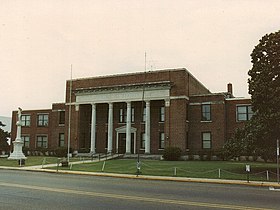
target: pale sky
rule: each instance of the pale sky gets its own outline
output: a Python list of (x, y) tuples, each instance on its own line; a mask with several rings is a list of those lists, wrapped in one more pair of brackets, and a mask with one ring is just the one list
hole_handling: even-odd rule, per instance
[(263, 35), (280, 30), (280, 0), (125, 0), (0, 0), (0, 69), (1, 73), (0, 110), (0, 116), (11, 116), (11, 112), (19, 106), (23, 109), (34, 109), (51, 108), (51, 103), (65, 102), (65, 83), (71, 76), (71, 63), (73, 71), (72, 78), (77, 78), (145, 71), (145, 51), (147, 54), (147, 70), (153, 70), (171, 68), (186, 68), (212, 92), (225, 92), (227, 83), (232, 82), (235, 96), (248, 97), (247, 73), (251, 66), (250, 54)]

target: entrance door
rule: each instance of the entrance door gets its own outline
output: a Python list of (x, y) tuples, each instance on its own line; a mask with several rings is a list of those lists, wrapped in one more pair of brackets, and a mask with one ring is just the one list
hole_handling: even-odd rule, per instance
[[(125, 154), (126, 152), (126, 133), (119, 133), (118, 151), (119, 154)], [(134, 133), (131, 133), (131, 154), (134, 154)]]
[(119, 133), (119, 137), (118, 148), (118, 153), (120, 154), (124, 154), (126, 151), (126, 134), (124, 133)]

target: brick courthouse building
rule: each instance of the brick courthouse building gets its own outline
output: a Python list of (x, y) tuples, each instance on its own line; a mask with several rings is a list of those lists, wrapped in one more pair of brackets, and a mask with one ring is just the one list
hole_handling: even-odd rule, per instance
[[(220, 93), (212, 93), (189, 72), (185, 69), (170, 69), (143, 73), (135, 73), (98, 77), (76, 79), (66, 82), (66, 96), (65, 103), (52, 103), (52, 109), (38, 110), (23, 110), (22, 115), (22, 138), (27, 149), (34, 150), (41, 148), (54, 149), (67, 146), (69, 130), (71, 135), (70, 139), (72, 151), (90, 151), (94, 153), (102, 153), (107, 152), (133, 154), (137, 152), (151, 154), (161, 154), (166, 146), (179, 146), (183, 151), (193, 153), (215, 151), (219, 150), (232, 135), (237, 127), (243, 126), (244, 122), (250, 119), (252, 115), (250, 99), (235, 98), (232, 93), (232, 85), (228, 84), (227, 91)], [(12, 140), (16, 135), (16, 113), (14, 110), (12, 121)], [(69, 116), (71, 119), (69, 129)], [(71, 115), (68, 114), (71, 107)]]

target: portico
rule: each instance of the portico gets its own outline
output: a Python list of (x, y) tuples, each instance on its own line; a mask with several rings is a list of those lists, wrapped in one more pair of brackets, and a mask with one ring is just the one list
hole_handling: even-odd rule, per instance
[[(169, 82), (156, 82), (154, 83), (145, 84), (145, 90), (143, 91), (143, 84), (134, 85), (114, 86), (99, 88), (76, 89), (75, 95), (76, 99), (75, 104), (80, 105), (91, 104), (90, 133), (90, 152), (94, 154), (97, 152), (96, 146), (97, 142), (101, 140), (97, 136), (97, 126), (99, 126), (97, 119), (97, 115), (105, 121), (104, 117), (106, 117), (106, 127), (104, 127), (103, 133), (107, 135), (106, 146), (108, 153), (117, 152), (115, 153), (124, 152), (124, 151), (120, 149), (123, 146), (121, 141), (125, 136), (125, 152), (127, 154), (136, 153), (137, 147), (144, 145), (142, 148), (146, 154), (151, 154), (151, 101), (158, 101), (169, 100), (170, 84)], [(104, 109), (102, 117), (98, 109), (98, 105), (102, 104), (102, 107), (107, 107), (106, 115)], [(145, 141), (144, 144), (140, 143), (137, 144), (137, 138), (141, 138), (143, 133)], [(142, 126), (141, 130), (134, 127), (135, 123)], [(135, 105), (143, 104), (135, 109)], [(136, 116), (142, 119), (135, 119)], [(121, 104), (123, 108), (119, 108)], [(100, 137), (103, 134), (99, 134)]]

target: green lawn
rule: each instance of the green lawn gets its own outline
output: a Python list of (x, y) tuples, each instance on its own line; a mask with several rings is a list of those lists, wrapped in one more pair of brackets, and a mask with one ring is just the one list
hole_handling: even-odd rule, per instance
[[(269, 181), (276, 181), (276, 164), (270, 163), (248, 162), (249, 163), (242, 162), (220, 161), (168, 161), (146, 160), (141, 160), (141, 174), (144, 175), (167, 176), (175, 176), (197, 178), (230, 179), (247, 180), (247, 174), (245, 168), (246, 164), (249, 164), (251, 168), (250, 180)], [(102, 168), (104, 167), (104, 172), (111, 173), (132, 174), (136, 174), (136, 160), (127, 159), (121, 160), (111, 160), (106, 161), (104, 166), (104, 161), (96, 163), (87, 163), (76, 165), (72, 165), (71, 170), (84, 171), (98, 172), (102, 172)], [(269, 171), (269, 180), (267, 180), (267, 171)], [(62, 168), (61, 169), (69, 170), (69, 168)]]
[[(46, 156), (28, 156), (26, 160), (25, 161), (25, 166), (27, 166), (42, 165), (44, 162), (44, 166), (46, 164), (52, 164), (56, 163), (60, 160), (62, 159), (62, 158)], [(6, 158), (0, 158), (0, 166), (18, 167), (19, 167), (18, 160), (9, 160)], [(89, 159), (91, 158), (70, 158), (70, 162), (85, 160)]]
[[(56, 163), (57, 161), (57, 157), (52, 157), (34, 156), (29, 156), (25, 161), (25, 166), (41, 165), (45, 160), (46, 164)], [(19, 160), (9, 160), (6, 158), (0, 158), (0, 166), (18, 167), (19, 166), (18, 161)]]
[[(247, 176), (245, 169), (246, 164), (249, 164), (251, 167), (250, 180), (267, 181), (276, 181), (276, 164), (272, 163), (250, 162), (224, 161), (169, 161), (147, 160), (141, 160), (141, 175), (169, 176), (188, 177), (195, 178), (231, 179), (246, 180)], [(78, 171), (101, 172), (104, 168), (103, 172), (109, 173), (132, 174), (136, 174), (136, 159), (117, 159), (115, 160), (110, 160), (92, 163), (85, 163), (77, 165), (73, 165), (68, 167), (59, 167), (59, 170), (74, 170)], [(57, 163), (59, 158), (55, 157), (29, 156), (25, 162), (25, 166), (39, 165), (46, 164)], [(7, 160), (7, 158), (0, 158), (0, 166), (4, 166), (19, 167), (17, 160)], [(78, 161), (84, 159), (76, 158), (71, 158), (70, 162)], [(269, 176), (269, 180), (267, 180), (267, 170)], [(58, 168), (54, 167), (52, 169), (56, 170)]]

